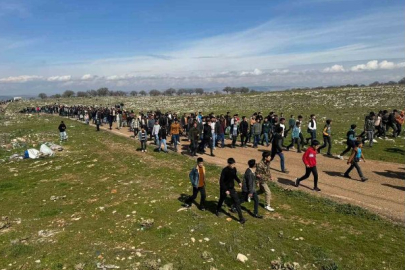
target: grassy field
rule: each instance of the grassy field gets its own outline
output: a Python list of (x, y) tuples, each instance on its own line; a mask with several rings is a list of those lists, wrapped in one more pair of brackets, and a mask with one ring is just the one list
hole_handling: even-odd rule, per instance
[[(181, 198), (192, 192), (187, 175), (194, 163), (191, 159), (179, 155), (154, 153), (150, 147), (148, 155), (137, 151), (138, 143), (128, 138), (119, 137), (105, 131), (95, 132), (94, 128), (69, 120), (68, 127), (69, 141), (63, 144), (65, 149), (52, 158), (1, 163), (2, 174), (0, 178), (0, 213), (2, 217), (0, 233), (0, 269), (96, 269), (97, 264), (118, 266), (122, 269), (171, 269), (168, 264), (172, 263), (175, 269), (270, 269), (280, 263), (297, 262), (302, 269), (402, 269), (405, 264), (403, 253), (405, 246), (405, 230), (403, 226), (390, 223), (360, 208), (313, 197), (303, 192), (284, 190), (272, 184), (273, 200), (276, 209), (275, 213), (265, 213), (260, 209), (265, 218), (259, 221), (246, 214), (248, 220), (244, 227), (235, 221), (233, 215), (218, 218), (213, 213), (219, 195), (218, 179), (221, 168), (207, 164), (207, 199), (208, 211), (201, 212), (194, 206), (188, 211), (178, 211), (181, 207)], [(59, 117), (16, 115), (8, 111), (2, 118), (1, 135), (4, 141), (22, 136), (31, 145), (46, 141), (58, 142), (57, 126), (60, 121)], [(358, 117), (358, 122), (362, 122), (362, 115), (371, 108), (364, 108), (347, 121), (343, 118), (358, 110), (352, 107), (338, 109), (325, 106), (313, 110), (323, 116), (336, 118), (336, 126), (345, 126)], [(263, 111), (282, 109), (265, 105), (274, 102), (269, 94), (264, 94), (265, 98), (257, 99)], [(395, 100), (386, 99), (371, 107), (396, 107)], [(295, 97), (311, 104), (312, 96), (303, 93)], [(228, 104), (221, 108), (216, 104), (204, 111), (226, 111)], [(238, 252), (246, 255), (249, 260), (244, 264), (236, 260)], [(9, 152), (1, 149), (1, 159), (21, 150), (16, 149)], [(292, 108), (299, 106), (300, 113), (309, 114), (312, 110), (290, 103)], [(253, 204), (245, 203), (246, 209), (253, 209)], [(213, 98), (205, 97), (206, 102), (215, 102)], [(183, 97), (178, 99), (179, 106), (183, 105)], [(282, 107), (286, 115), (288, 107)]]
[[(372, 111), (377, 112), (381, 110), (403, 109), (403, 99), (405, 92), (405, 86), (379, 86), (381, 87), (345, 88), (322, 90), (288, 91), (240, 95), (177, 96), (171, 97), (109, 97), (87, 98), (76, 98), (56, 100), (39, 100), (13, 104), (10, 109), (16, 112), (24, 106), (58, 103), (72, 105), (82, 104), (103, 106), (124, 103), (126, 108), (135, 112), (159, 109), (163, 111), (169, 111), (181, 113), (197, 112), (202, 111), (205, 115), (215, 111), (217, 115), (229, 111), (233, 114), (238, 112), (239, 116), (245, 115), (250, 116), (254, 112), (262, 111), (266, 116), (271, 110), (279, 114), (283, 113), (287, 121), (292, 113), (296, 118), (299, 114), (304, 116), (304, 132), (311, 113), (317, 114), (319, 128), (317, 134), (318, 138), (322, 140), (321, 130), (324, 125), (326, 119), (332, 119), (332, 137), (333, 145), (332, 152), (337, 155), (345, 149), (346, 133), (349, 129), (351, 124), (358, 124), (358, 135), (363, 129), (365, 115)], [(400, 138), (394, 141), (390, 140), (378, 140), (372, 149), (365, 148), (366, 158), (377, 160), (403, 163), (405, 152), (404, 140)]]

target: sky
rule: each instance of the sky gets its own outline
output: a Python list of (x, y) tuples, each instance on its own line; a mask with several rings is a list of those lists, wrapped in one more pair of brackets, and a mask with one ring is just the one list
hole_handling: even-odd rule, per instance
[(207, 89), (220, 89), (226, 86), (275, 86), (282, 87), (325, 86), (346, 84), (397, 81), (405, 76), (405, 2), (401, 0), (292, 0), (288, 1), (268, 0), (175, 1), (171, 0), (128, 1), (30, 0), (0, 0), (0, 95), (35, 95), (41, 92), (49, 94), (61, 93), (65, 90), (83, 91), (104, 87), (122, 91), (199, 87)]

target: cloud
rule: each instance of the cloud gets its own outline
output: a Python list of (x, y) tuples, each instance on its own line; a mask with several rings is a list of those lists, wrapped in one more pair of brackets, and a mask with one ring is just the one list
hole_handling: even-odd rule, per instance
[(98, 76), (94, 76), (90, 74), (86, 74), (82, 76), (80, 80), (85, 81), (89, 81), (94, 79)]
[(330, 67), (325, 68), (322, 72), (327, 73), (332, 73), (345, 72), (345, 70), (343, 66), (341, 65), (336, 65), (338, 64), (334, 65)]
[(252, 75), (256, 76), (261, 75), (264, 73), (259, 69), (255, 68), (252, 72), (246, 71), (242, 71), (240, 74), (240, 76), (247, 76)]
[(40, 80), (44, 79), (43, 78), (42, 76), (28, 75), (20, 75), (22, 76), (10, 77), (0, 79), (0, 83), (23, 83), (31, 81)]
[(405, 62), (398, 63), (396, 64), (392, 62), (390, 62), (386, 60), (381, 61), (380, 64), (377, 60), (373, 60), (371, 61), (370, 61), (365, 64), (361, 64), (354, 66), (351, 67), (350, 70), (355, 72), (362, 71), (371, 71), (380, 69), (387, 70), (395, 69), (405, 67)]
[(47, 81), (52, 82), (63, 82), (71, 80), (71, 75), (66, 75), (62, 76), (53, 76), (48, 78)]

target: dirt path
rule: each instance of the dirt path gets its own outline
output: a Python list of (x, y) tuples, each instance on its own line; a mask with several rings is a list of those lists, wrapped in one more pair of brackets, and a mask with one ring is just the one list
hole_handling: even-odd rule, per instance
[[(286, 168), (290, 172), (287, 174), (281, 173), (279, 158), (276, 156), (275, 160), (271, 163), (273, 177), (275, 182), (284, 188), (299, 189), (317, 196), (327, 197), (336, 201), (357, 205), (395, 221), (403, 223), (405, 219), (405, 165), (402, 164), (374, 161), (361, 162), (360, 165), (364, 174), (369, 180), (362, 183), (355, 169), (351, 173), (352, 179), (343, 178), (343, 174), (348, 167), (346, 160), (342, 160), (321, 155), (317, 156), (319, 180), (318, 185), (322, 192), (315, 192), (312, 190), (313, 184), (313, 179), (311, 175), (309, 179), (302, 182), (299, 188), (292, 186), (294, 182), (295, 178), (302, 176), (305, 170), (302, 160), (302, 154), (296, 153), (294, 150), (284, 152)], [(203, 154), (204, 160), (210, 163), (225, 166), (227, 158), (232, 157), (236, 160), (238, 172), (243, 172), (247, 167), (247, 161), (253, 158), (257, 160), (261, 159), (262, 150), (271, 150), (267, 147), (259, 146), (258, 150), (250, 147), (244, 148), (237, 147), (233, 149), (228, 147), (214, 150), (215, 157), (212, 157), (207, 154)], [(110, 132), (122, 136), (129, 137), (134, 134), (129, 132), (127, 128), (117, 129), (113, 128)], [(189, 144), (186, 139), (182, 136), (181, 141), (182, 154), (188, 155), (187, 148)], [(367, 148), (363, 150), (367, 161)], [(99, 128), (109, 130), (105, 125)], [(226, 140), (226, 145), (230, 145), (230, 140)]]

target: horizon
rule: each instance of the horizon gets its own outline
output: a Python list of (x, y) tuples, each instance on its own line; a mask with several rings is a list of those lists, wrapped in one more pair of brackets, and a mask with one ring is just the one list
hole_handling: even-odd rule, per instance
[(61, 93), (66, 90), (83, 91), (105, 87), (121, 91), (180, 88), (222, 89), (226, 86), (269, 87), (288, 88), (354, 84), (368, 84), (375, 81), (385, 82), (403, 79), (405, 68), (404, 48), (405, 24), (404, 18), (405, 4), (398, 0), (387, 3), (379, 1), (313, 0), (277, 1), (255, 1), (247, 3), (242, 1), (230, 1), (194, 3), (184, 2), (181, 6), (175, 1), (156, 1), (152, 3), (137, 3), (123, 0), (119, 5), (105, 1), (68, 1), (50, 1), (46, 2), (0, 0), (0, 22), (2, 33), (0, 40), (0, 96), (21, 95), (36, 95), (42, 92), (49, 95)]

